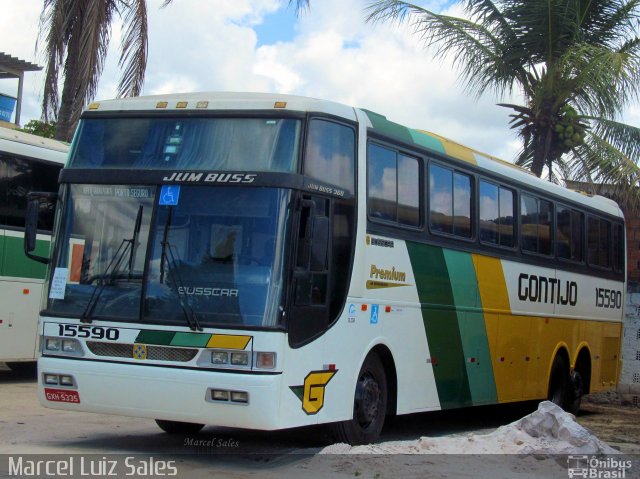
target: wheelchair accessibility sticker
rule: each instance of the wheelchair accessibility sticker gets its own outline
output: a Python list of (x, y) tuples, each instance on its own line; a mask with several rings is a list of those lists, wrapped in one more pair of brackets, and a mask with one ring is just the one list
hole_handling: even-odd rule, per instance
[(180, 186), (176, 185), (163, 185), (160, 192), (159, 201), (159, 206), (176, 206), (178, 203), (180, 192)]
[(378, 324), (379, 314), (379, 305), (375, 304), (373, 304), (371, 308), (370, 324)]

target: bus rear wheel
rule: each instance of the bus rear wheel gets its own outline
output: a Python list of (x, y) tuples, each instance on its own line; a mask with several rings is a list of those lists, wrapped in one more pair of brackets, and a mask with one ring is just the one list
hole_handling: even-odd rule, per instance
[(171, 434), (182, 435), (195, 434), (199, 432), (204, 426), (204, 424), (191, 423), (156, 419), (155, 421), (160, 428), (167, 433)]
[(376, 354), (370, 354), (366, 359), (360, 371), (356, 385), (352, 419), (334, 424), (334, 435), (337, 441), (354, 445), (372, 443), (378, 439), (384, 423), (387, 407), (387, 383), (384, 368), (380, 359)]
[(563, 356), (556, 356), (552, 365), (550, 377), (549, 379), (548, 400), (560, 407), (565, 408), (568, 395), (568, 378), (567, 369)]
[(570, 376), (568, 393), (564, 410), (573, 414), (577, 415), (580, 409), (582, 397), (584, 393), (585, 388), (581, 373), (574, 370)]

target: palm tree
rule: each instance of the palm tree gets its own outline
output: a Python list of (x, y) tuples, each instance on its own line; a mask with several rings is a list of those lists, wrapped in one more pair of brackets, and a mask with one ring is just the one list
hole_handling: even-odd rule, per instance
[[(118, 88), (118, 96), (134, 96), (139, 94), (143, 83), (147, 59), (147, 13), (146, 0), (44, 0), (40, 21), (40, 37), (44, 42), (46, 61), (45, 83), (43, 98), (43, 117), (46, 122), (56, 121), (56, 139), (70, 141), (83, 107), (94, 97), (103, 68), (109, 45), (112, 23), (117, 15), (124, 21), (124, 28), (119, 65), (122, 69), (122, 75)], [(64, 78), (61, 97), (57, 92), (60, 76)], [(163, 7), (173, 0), (165, 0)]]
[(499, 104), (512, 110), (511, 123), (523, 140), (523, 147), (515, 163), (528, 168), (539, 177), (547, 167), (550, 180), (559, 181), (558, 175), (570, 179), (615, 186), (618, 201), (638, 205), (640, 170), (636, 164), (640, 153), (640, 130), (617, 120), (625, 107), (640, 97), (640, 39), (637, 35), (640, 17), (640, 0), (466, 0), (461, 2), (466, 18), (443, 15), (403, 1), (379, 0), (369, 2), (367, 21), (388, 21), (410, 24), (436, 58), (452, 58), (466, 90), (479, 96), (491, 90), (500, 96), (519, 90), (524, 98), (524, 105)]

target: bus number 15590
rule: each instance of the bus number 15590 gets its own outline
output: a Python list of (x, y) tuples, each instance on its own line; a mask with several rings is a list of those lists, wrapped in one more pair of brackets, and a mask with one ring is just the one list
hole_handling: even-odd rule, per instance
[(605, 289), (606, 288), (596, 288), (596, 307), (605, 308), (620, 309), (622, 306), (622, 295), (621, 291)]
[(119, 331), (114, 328), (106, 328), (98, 326), (67, 324), (59, 324), (59, 336), (98, 339), (105, 339), (114, 341), (119, 338)]

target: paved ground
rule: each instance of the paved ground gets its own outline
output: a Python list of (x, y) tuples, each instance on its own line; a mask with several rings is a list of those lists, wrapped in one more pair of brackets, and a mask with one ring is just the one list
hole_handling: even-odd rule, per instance
[[(322, 464), (313, 466), (304, 458), (332, 442), (328, 431), (322, 428), (305, 428), (275, 432), (248, 431), (210, 426), (194, 437), (174, 436), (162, 433), (151, 420), (51, 410), (41, 407), (37, 400), (35, 380), (30, 375), (13, 373), (0, 367), (0, 454), (115, 454), (162, 455), (166, 457), (180, 457), (181, 476), (222, 473), (231, 477), (295, 477), (302, 473), (321, 476)], [(422, 436), (440, 436), (449, 434), (492, 431), (525, 415), (535, 409), (535, 403), (517, 406), (503, 406), (405, 416), (393, 419), (383, 431), (382, 441), (417, 439)], [(586, 404), (577, 421), (592, 431), (601, 439), (623, 452), (640, 455), (640, 408)], [(384, 459), (362, 458), (371, 467), (376, 464), (385, 474), (372, 472), (372, 477), (386, 477), (397, 474), (395, 467), (425, 467), (426, 462), (447, 477), (447, 467), (430, 458), (410, 458), (404, 459), (402, 464), (377, 464)], [(338, 475), (352, 477), (379, 469), (366, 469), (354, 457), (329, 464), (326, 477)], [(471, 478), (477, 466), (470, 464), (467, 469)], [(530, 470), (532, 477), (540, 473), (534, 464)], [(303, 450), (306, 456), (290, 453)]]

